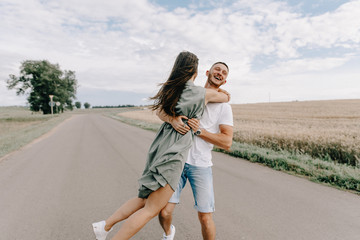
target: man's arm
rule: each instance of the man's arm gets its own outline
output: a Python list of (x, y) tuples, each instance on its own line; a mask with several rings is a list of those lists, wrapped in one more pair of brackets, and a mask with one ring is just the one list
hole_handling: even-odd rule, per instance
[[(213, 144), (223, 149), (228, 150), (229, 150), (232, 144), (233, 134), (233, 127), (229, 125), (224, 125), (224, 124), (219, 126), (220, 132), (218, 133), (213, 133), (209, 132), (204, 129), (201, 129), (201, 134), (197, 135), (197, 136), (202, 138), (203, 140)], [(189, 119), (188, 122), (189, 126), (193, 129), (194, 132), (196, 132), (199, 126), (197, 122), (196, 124), (197, 119), (193, 120), (194, 119)]]
[(197, 135), (200, 137), (204, 140), (226, 150), (230, 150), (232, 144), (233, 134), (233, 127), (228, 125), (219, 125), (220, 131), (221, 132), (217, 133), (211, 133), (205, 130), (206, 129), (201, 129), (201, 134)]

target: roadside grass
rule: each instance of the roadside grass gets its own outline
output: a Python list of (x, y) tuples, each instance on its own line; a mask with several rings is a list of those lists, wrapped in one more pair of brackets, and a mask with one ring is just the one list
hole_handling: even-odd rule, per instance
[(68, 114), (52, 115), (45, 115), (31, 112), (28, 108), (24, 107), (0, 107), (0, 158), (1, 158), (13, 151), (17, 150), (31, 142), (35, 139), (41, 136), (50, 130), (71, 115)]
[(140, 120), (136, 119), (133, 119), (122, 116), (116, 114), (114, 115), (110, 115), (111, 118), (118, 120), (127, 124), (142, 128), (142, 129), (154, 131), (156, 132), (160, 128), (161, 124), (157, 123), (153, 123)]
[[(214, 151), (222, 152), (232, 156), (241, 158), (270, 167), (276, 170), (282, 171), (294, 175), (304, 177), (312, 181), (336, 187), (344, 190), (348, 190), (356, 194), (360, 194), (360, 170), (359, 166), (353, 166), (332, 161), (327, 158), (317, 158), (305, 153), (285, 150), (274, 150), (270, 148), (258, 147), (260, 146), (239, 142), (234, 140), (231, 148), (228, 152), (214, 147)], [(145, 129), (154, 131), (158, 130), (161, 124), (154, 120), (152, 115), (147, 118), (143, 116), (136, 118), (136, 112), (127, 112), (129, 113), (112, 114), (111, 117), (125, 123)], [(143, 112), (149, 112), (147, 109)]]
[(230, 151), (226, 151), (216, 148), (214, 150), (219, 152), (223, 152), (233, 156), (245, 159), (253, 162), (262, 164), (277, 170), (289, 173), (298, 176), (303, 176), (312, 181), (329, 185), (342, 189), (353, 191), (355, 193), (360, 194), (360, 169), (350, 165), (327, 161), (319, 158), (314, 158), (307, 154), (302, 154), (292, 153), (286, 150), (278, 151), (266, 148), (260, 148), (260, 147), (244, 143), (241, 143), (234, 141)]

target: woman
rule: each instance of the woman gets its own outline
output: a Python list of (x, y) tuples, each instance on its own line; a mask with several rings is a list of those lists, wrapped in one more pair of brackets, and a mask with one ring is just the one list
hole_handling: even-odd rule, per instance
[[(105, 221), (98, 222), (93, 224), (94, 232), (98, 240), (105, 240), (108, 233), (116, 223), (126, 219), (118, 233), (114, 236), (113, 240), (128, 239), (134, 235), (149, 221), (159, 213), (161, 209), (165, 206), (176, 188), (190, 147), (192, 143), (193, 133), (190, 131), (183, 135), (174, 130), (170, 124), (164, 123), (159, 130), (153, 143), (150, 148), (145, 169), (142, 176), (139, 180), (140, 185), (138, 197), (129, 200), (124, 204)], [(158, 93), (151, 99), (156, 100), (152, 110), (162, 111), (169, 115), (174, 116), (184, 115), (189, 118), (201, 118), (206, 102), (225, 102), (229, 101), (229, 95), (225, 92), (202, 88), (194, 85), (194, 81), (197, 75), (198, 63), (198, 58), (193, 53), (187, 52), (181, 52), (176, 59), (173, 68), (167, 81), (162, 86)]]

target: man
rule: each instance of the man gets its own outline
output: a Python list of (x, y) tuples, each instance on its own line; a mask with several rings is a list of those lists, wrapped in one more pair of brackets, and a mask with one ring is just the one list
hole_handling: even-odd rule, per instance
[[(193, 145), (189, 152), (188, 158), (183, 171), (178, 187), (166, 206), (159, 214), (159, 220), (162, 227), (164, 229), (163, 240), (170, 240), (174, 239), (175, 231), (175, 227), (171, 224), (172, 220), (172, 214), (176, 206), (180, 201), (181, 190), (185, 187), (186, 181), (188, 179), (192, 187), (195, 203), (194, 208), (198, 211), (198, 215), (201, 226), (203, 239), (210, 240), (214, 240), (216, 233), (215, 225), (211, 214), (215, 211), (214, 200), (214, 193), (213, 189), (211, 152), (214, 145), (227, 150), (231, 148), (233, 133), (233, 119), (231, 106), (227, 103), (207, 103), (205, 110), (200, 122), (196, 119), (188, 119), (188, 126), (183, 123), (182, 119), (186, 119), (185, 115), (173, 118), (163, 113), (158, 113), (159, 118), (169, 123), (179, 132), (183, 134), (190, 130), (189, 125), (195, 134)], [(207, 81), (204, 87), (220, 91), (219, 87), (226, 83), (229, 70), (228, 66), (222, 62), (216, 62), (206, 73)]]

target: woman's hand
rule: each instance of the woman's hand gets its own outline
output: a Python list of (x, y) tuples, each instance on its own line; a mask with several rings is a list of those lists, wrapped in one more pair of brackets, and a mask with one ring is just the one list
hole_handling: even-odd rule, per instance
[(205, 104), (207, 104), (209, 102), (214, 102), (218, 103), (229, 102), (230, 100), (230, 94), (226, 91), (222, 89), (212, 89), (206, 88), (205, 100)]
[(176, 116), (178, 117), (172, 117), (170, 123), (174, 129), (178, 132), (183, 135), (187, 133), (190, 129), (190, 127), (183, 122), (183, 119), (189, 119), (185, 116)]
[(228, 101), (230, 101), (231, 95), (230, 93), (225, 90), (224, 90), (220, 88), (218, 88), (218, 92), (220, 92), (226, 94), (228, 97)]
[(187, 123), (188, 123), (189, 127), (190, 126), (193, 131), (194, 132), (195, 132), (199, 129), (200, 121), (198, 119), (194, 118), (190, 119), (189, 119)]

